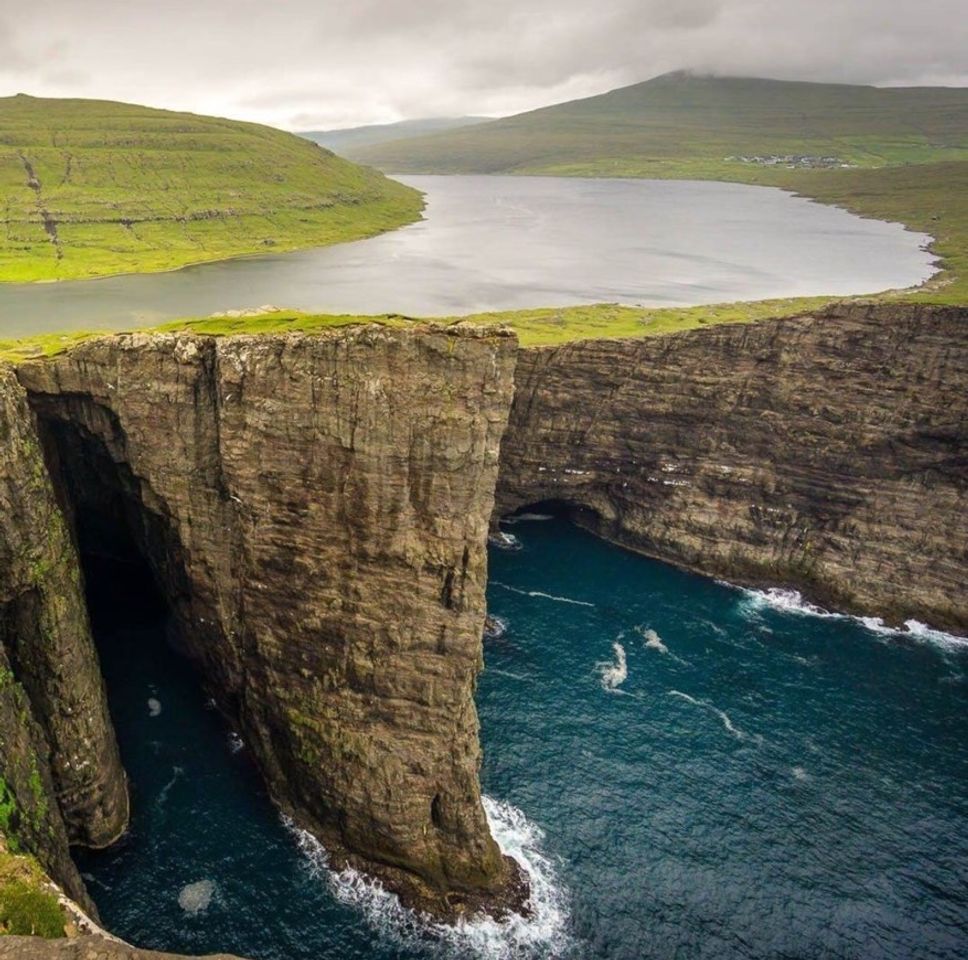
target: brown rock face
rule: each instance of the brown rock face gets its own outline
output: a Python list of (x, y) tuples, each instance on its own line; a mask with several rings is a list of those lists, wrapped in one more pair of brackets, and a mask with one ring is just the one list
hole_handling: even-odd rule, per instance
[[(48, 940), (32, 937), (0, 937), (0, 960), (188, 960), (183, 956), (140, 949), (94, 936), (87, 936), (75, 939)], [(228, 954), (217, 954), (198, 960), (238, 960)]]
[(844, 306), (821, 315), (749, 325), (721, 326), (640, 340), (592, 341), (520, 351), (512, 415), (503, 445), (497, 501), (499, 514), (547, 499), (572, 505), (580, 522), (617, 543), (694, 570), (748, 584), (789, 584), (842, 609), (883, 616), (896, 623), (911, 617), (963, 633), (968, 627), (968, 332), (968, 309), (886, 306)]
[(44, 464), (33, 415), (12, 370), (0, 367), (0, 584), (0, 788), (13, 808), (0, 830), (31, 851), (72, 895), (83, 897), (83, 888), (68, 855), (67, 841), (98, 847), (115, 840), (127, 824), (127, 792), (84, 603), (76, 554)]
[(86, 548), (111, 550), (121, 527), (148, 561), (180, 624), (180, 642), (199, 665), (224, 709), (236, 718), (281, 806), (320, 837), (335, 856), (383, 876), (413, 902), (444, 913), (500, 900), (513, 874), (490, 836), (480, 800), (478, 724), (473, 695), (482, 656), (487, 525), (492, 511), (500, 442), (511, 400), (516, 341), (502, 332), (457, 328), (398, 331), (368, 325), (322, 336), (213, 337), (128, 335), (88, 343), (49, 362), (25, 364), (18, 370), (61, 466), (61, 475)]

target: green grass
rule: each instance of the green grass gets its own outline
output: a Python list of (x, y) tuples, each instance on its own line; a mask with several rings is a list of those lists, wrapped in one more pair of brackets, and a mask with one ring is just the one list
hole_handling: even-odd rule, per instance
[(51, 939), (61, 938), (65, 935), (66, 916), (55, 895), (48, 886), (46, 878), (40, 867), (32, 857), (9, 852), (0, 836), (0, 936), (7, 935), (36, 936)]
[[(138, 332), (153, 333), (188, 333), (213, 336), (242, 334), (319, 333), (346, 326), (374, 323), (395, 328), (408, 328), (421, 324), (434, 324), (444, 327), (459, 321), (506, 326), (514, 330), (524, 347), (551, 345), (592, 338), (656, 336), (724, 323), (748, 323), (817, 310), (833, 302), (828, 296), (709, 305), (685, 308), (642, 308), (610, 304), (483, 313), (460, 317), (424, 319), (391, 314), (369, 316), (316, 314), (285, 310), (231, 317), (219, 316), (178, 320)], [(86, 340), (111, 334), (91, 331), (67, 334), (48, 334), (0, 342), (0, 360), (12, 363), (55, 356)]]
[(731, 155), (786, 155), (835, 156), (846, 162), (872, 168), (899, 163), (968, 160), (968, 89), (888, 88), (670, 74), (599, 96), (561, 104), (470, 127), (349, 150), (345, 155), (393, 172), (461, 173), (503, 173), (536, 172), (609, 160), (643, 159), (652, 164), (718, 162)]
[(257, 253), (277, 252), (371, 236), (419, 218), (423, 205), (419, 193), (372, 170), (361, 168), (300, 137), (258, 125), (103, 101), (38, 99), (21, 95), (0, 100), (0, 282), (72, 279), (121, 273), (171, 270), (189, 264)]

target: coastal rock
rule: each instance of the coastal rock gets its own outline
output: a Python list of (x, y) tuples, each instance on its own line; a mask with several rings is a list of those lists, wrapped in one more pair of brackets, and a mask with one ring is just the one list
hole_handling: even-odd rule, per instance
[[(74, 939), (46, 940), (34, 937), (0, 936), (0, 960), (189, 960), (180, 955), (137, 949), (126, 944), (93, 936), (87, 936)], [(215, 954), (197, 960), (239, 960), (227, 954)]]
[(616, 543), (686, 568), (749, 585), (789, 585), (841, 610), (881, 616), (896, 624), (911, 618), (960, 632), (968, 631), (968, 461), (968, 309), (902, 304), (852, 304), (808, 316), (750, 324), (720, 325), (638, 340), (592, 340), (520, 351), (514, 405), (502, 450), (496, 516), (542, 501), (560, 501), (578, 522)]
[(0, 367), (0, 590), (0, 787), (4, 817), (0, 831), (34, 854), (55, 879), (75, 897), (84, 899), (83, 889), (67, 851), (68, 842), (98, 847), (110, 843), (126, 828), (128, 807), (126, 782), (108, 712), (98, 659), (91, 637), (75, 549), (46, 470), (33, 414), (11, 368)]
[(126, 335), (89, 342), (49, 361), (23, 364), (18, 371), (36, 409), (86, 551), (123, 554), (127, 539), (149, 564), (177, 620), (179, 645), (196, 661), (221, 707), (232, 717), (282, 808), (325, 843), (336, 864), (350, 863), (379, 876), (416, 906), (449, 916), (521, 897), (516, 871), (491, 838), (480, 800), (478, 722), (473, 696), (482, 657), (487, 534), (502, 438), (510, 405), (517, 342), (504, 331), (462, 325), (398, 330), (369, 325), (317, 335), (215, 337)]

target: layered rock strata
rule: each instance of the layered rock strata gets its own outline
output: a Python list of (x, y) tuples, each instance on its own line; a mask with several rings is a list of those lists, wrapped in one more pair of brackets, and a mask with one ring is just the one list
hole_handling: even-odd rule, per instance
[(516, 342), (504, 332), (458, 327), (398, 331), (372, 325), (317, 336), (211, 337), (130, 335), (89, 342), (51, 361), (23, 364), (18, 375), (30, 394), (86, 550), (114, 551), (126, 537), (149, 563), (178, 624), (178, 642), (197, 663), (223, 708), (237, 721), (281, 807), (323, 840), (337, 863), (350, 862), (384, 878), (411, 902), (444, 915), (502, 904), (517, 875), (491, 838), (480, 801), (478, 724), (473, 695), (482, 657), (487, 525), (492, 511), (500, 442), (511, 401)]
[[(109, 940), (96, 936), (86, 936), (68, 939), (46, 940), (34, 937), (0, 937), (0, 960), (189, 960), (180, 955), (137, 949), (126, 944)], [(198, 960), (238, 960), (227, 954), (216, 954)]]
[(91, 637), (76, 552), (45, 466), (34, 419), (25, 394), (9, 367), (0, 370), (0, 594), (0, 831), (12, 842), (34, 853), (49, 872), (70, 894), (83, 899), (85, 893), (68, 854), (68, 842), (101, 847), (116, 839), (127, 824), (127, 788), (108, 711), (97, 655)]
[(579, 522), (616, 543), (693, 570), (745, 584), (793, 586), (839, 609), (883, 616), (896, 624), (910, 618), (963, 633), (968, 631), (968, 315), (965, 308), (889, 305), (843, 305), (821, 314), (746, 325), (723, 325), (639, 340), (596, 340), (520, 351), (513, 409), (503, 446), (497, 499), (498, 515), (546, 499), (565, 503)]

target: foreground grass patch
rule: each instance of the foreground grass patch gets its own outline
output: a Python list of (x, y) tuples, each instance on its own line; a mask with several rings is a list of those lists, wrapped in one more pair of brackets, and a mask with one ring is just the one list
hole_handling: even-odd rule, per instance
[(0, 842), (0, 936), (8, 935), (35, 936), (51, 939), (63, 937), (67, 920), (55, 894), (48, 887), (45, 876), (37, 863), (32, 857), (9, 853)]

